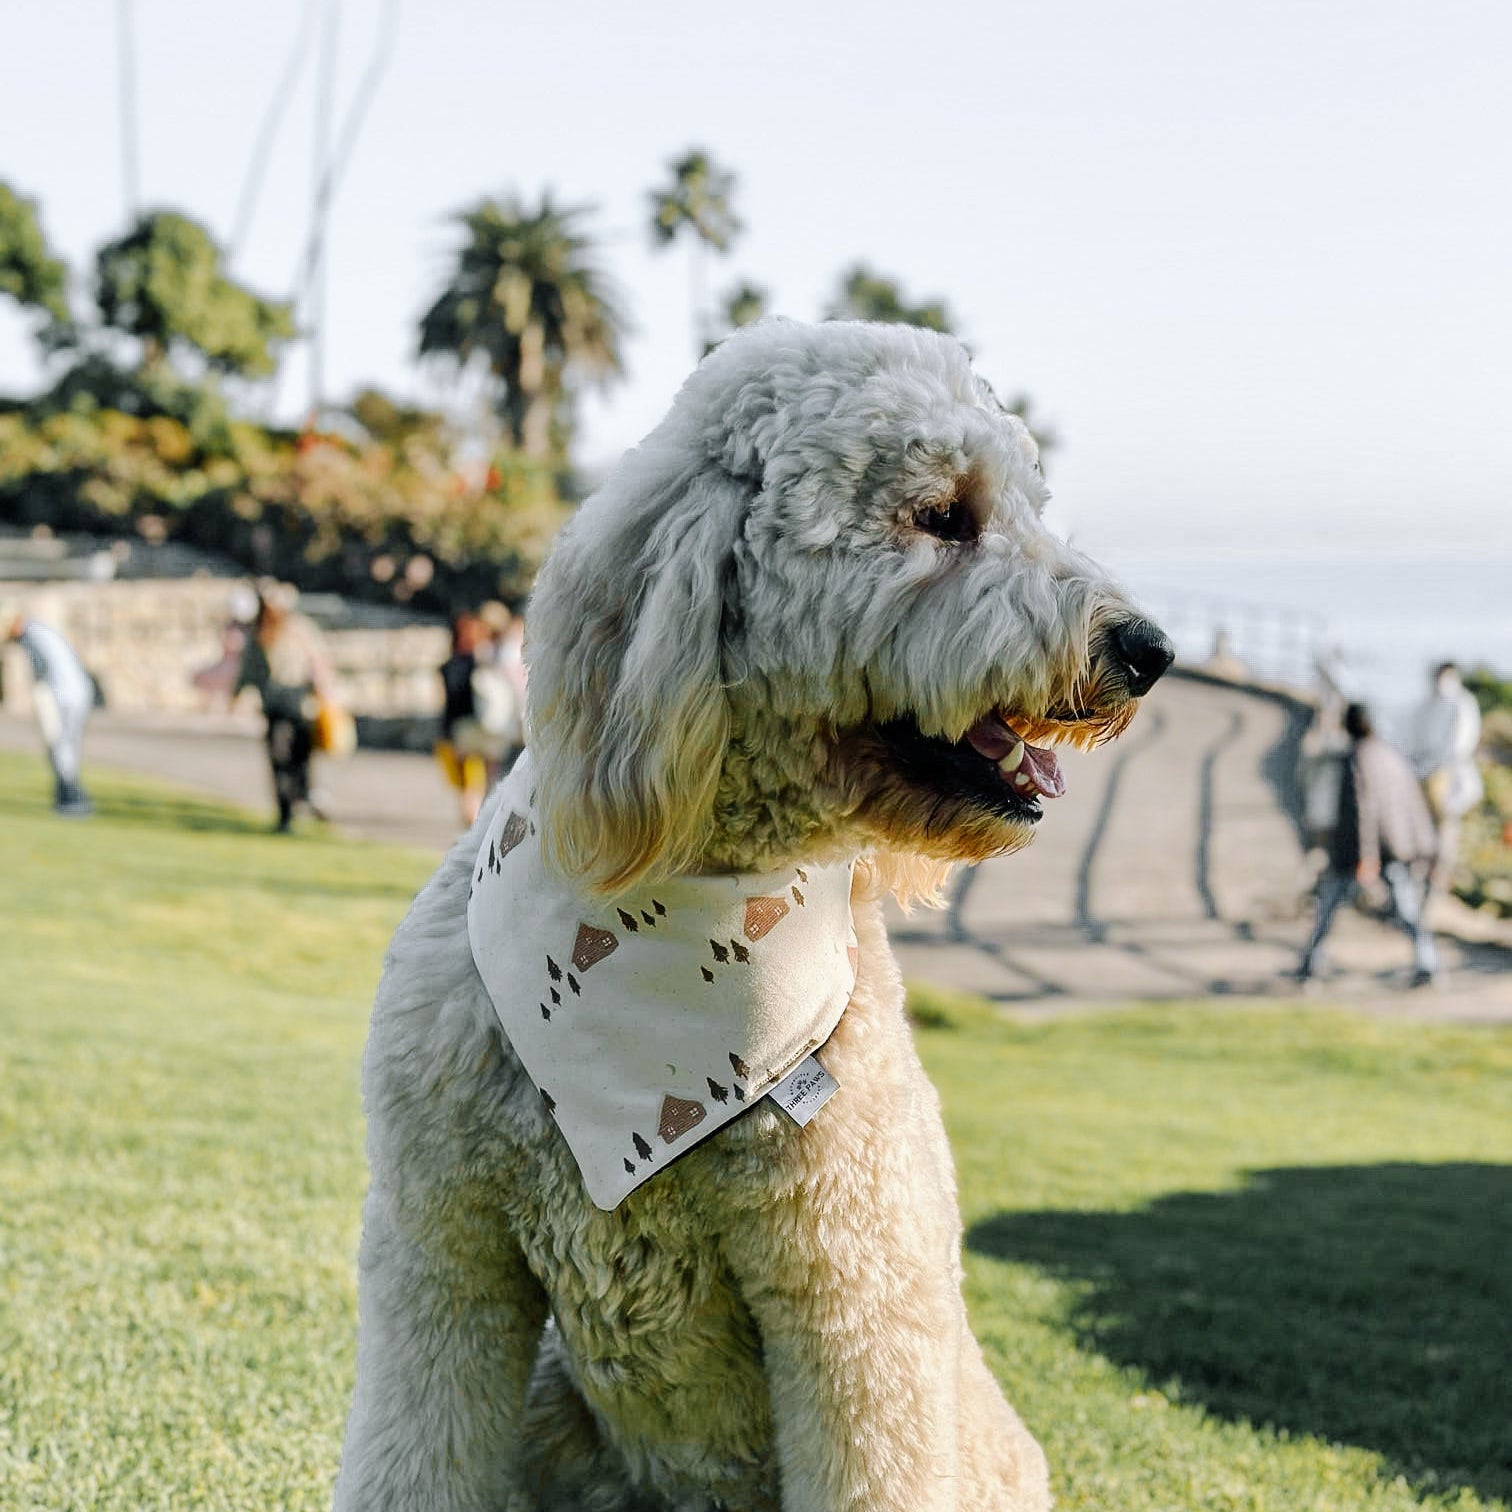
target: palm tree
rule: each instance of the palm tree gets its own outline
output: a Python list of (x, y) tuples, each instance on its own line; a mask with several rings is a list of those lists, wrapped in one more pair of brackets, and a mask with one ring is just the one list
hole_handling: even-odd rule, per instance
[(858, 320), (911, 324), (947, 334), (952, 333), (954, 322), (943, 301), (935, 300), (916, 305), (906, 304), (896, 281), (878, 274), (863, 263), (857, 263), (842, 276), (838, 292), (824, 312), (825, 319)]
[(769, 295), (766, 289), (749, 281), (743, 281), (725, 294), (721, 312), (726, 323), (733, 329), (738, 329), (761, 319), (767, 312)]
[(443, 289), (420, 321), (419, 354), (449, 359), (461, 369), (480, 359), (498, 386), (496, 409), (510, 443), (535, 459), (564, 455), (570, 430), (573, 392), (579, 378), (603, 383), (623, 374), (619, 343), (627, 328), (616, 292), (590, 259), (594, 241), (580, 227), (590, 207), (556, 207), (548, 191), (533, 211), (516, 198), (486, 199), (453, 217), (467, 232)]
[(736, 330), (759, 321), (768, 313), (769, 291), (763, 287), (745, 279), (726, 291), (720, 300), (718, 311), (718, 327), (710, 331), (703, 352), (704, 356)]
[(652, 243), (660, 248), (670, 245), (685, 229), (693, 235), (691, 286), (695, 351), (701, 356), (707, 347), (706, 260), (708, 247), (725, 254), (743, 227), (730, 205), (736, 182), (734, 174), (716, 166), (706, 151), (694, 148), (670, 167), (673, 177), (668, 188), (650, 191)]

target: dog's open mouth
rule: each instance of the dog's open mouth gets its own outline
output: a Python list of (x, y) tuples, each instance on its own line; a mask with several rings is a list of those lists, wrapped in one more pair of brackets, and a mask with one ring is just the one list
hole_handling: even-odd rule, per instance
[(966, 734), (965, 743), (992, 765), (1000, 782), (1008, 784), (1015, 794), (1034, 804), (1038, 798), (1057, 798), (1065, 793), (1066, 783), (1055, 753), (1049, 748), (1032, 744), (999, 712), (994, 711), (977, 722)]
[(1060, 798), (1067, 790), (1066, 779), (1052, 745), (1064, 742), (1086, 745), (1097, 744), (1119, 732), (1133, 713), (1132, 701), (1124, 708), (1101, 710), (1064, 709), (1047, 714), (1024, 714), (997, 708), (979, 718), (958, 741), (923, 733), (913, 718), (898, 718), (879, 727), (877, 732), (904, 781), (940, 796), (967, 800), (1010, 821), (1033, 825), (1043, 816), (1043, 800)]
[[(1004, 711), (992, 711), (977, 721), (958, 742), (923, 733), (912, 719), (893, 720), (878, 728), (878, 734), (894, 760), (899, 773), (909, 784), (952, 798), (964, 798), (1009, 820), (1033, 824), (1042, 816), (1041, 800), (1058, 798), (1066, 792), (1066, 780), (1054, 751), (1024, 737), (1031, 722)], [(1032, 732), (1043, 737), (1048, 721), (1032, 720)]]

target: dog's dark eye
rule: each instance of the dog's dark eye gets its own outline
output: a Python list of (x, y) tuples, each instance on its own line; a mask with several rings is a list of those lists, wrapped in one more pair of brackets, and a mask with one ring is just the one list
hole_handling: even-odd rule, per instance
[(975, 540), (979, 533), (977, 522), (970, 508), (964, 501), (957, 499), (921, 510), (915, 514), (913, 524), (919, 529), (943, 541), (961, 543)]

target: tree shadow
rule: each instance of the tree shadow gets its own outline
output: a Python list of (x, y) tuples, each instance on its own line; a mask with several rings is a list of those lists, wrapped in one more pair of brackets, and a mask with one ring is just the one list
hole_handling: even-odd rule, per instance
[(1303, 739), (1316, 716), (1313, 708), (1288, 695), (1272, 695), (1285, 714), (1285, 726), (1277, 739), (1261, 758), (1261, 773), (1290, 823), (1300, 849), (1306, 850), (1308, 841), (1301, 778), (1301, 756)]
[(1258, 1172), (1237, 1192), (1175, 1194), (1131, 1213), (1045, 1212), (995, 1215), (970, 1229), (967, 1247), (984, 1256), (1032, 1264), (1082, 1286), (1071, 1320), (1080, 1341), (1117, 1363), (1139, 1369), (1177, 1398), (1222, 1415), (1373, 1449), (1423, 1491), (1469, 1487), (1486, 1498), (1512, 1496), (1512, 1166), (1464, 1163), (1270, 1169)]

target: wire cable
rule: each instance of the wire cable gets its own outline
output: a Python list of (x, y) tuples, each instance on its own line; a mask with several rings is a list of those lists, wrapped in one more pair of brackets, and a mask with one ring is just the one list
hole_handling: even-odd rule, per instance
[(239, 197), (235, 222), (227, 253), (227, 263), (234, 261), (249, 232), (268, 162), (289, 105), (310, 52), (309, 44), (320, 0), (307, 0), (295, 41), (258, 130)]

